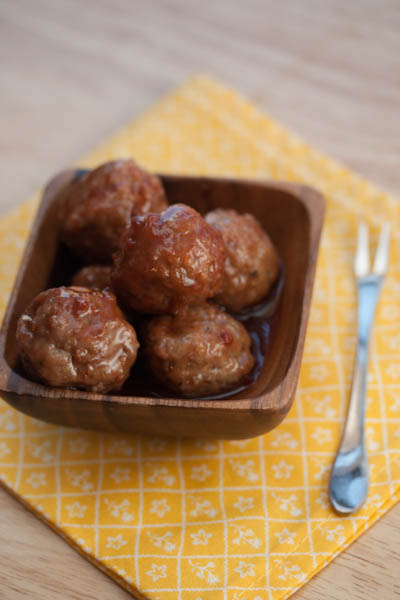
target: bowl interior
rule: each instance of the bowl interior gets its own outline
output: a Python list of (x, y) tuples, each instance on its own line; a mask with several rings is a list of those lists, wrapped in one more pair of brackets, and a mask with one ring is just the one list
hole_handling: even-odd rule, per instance
[[(182, 202), (191, 206), (203, 214), (218, 207), (233, 208), (242, 213), (249, 212), (257, 218), (276, 246), (282, 261), (284, 277), (284, 285), (278, 306), (270, 323), (270, 338), (260, 375), (251, 385), (237, 394), (231, 395), (229, 399), (255, 398), (274, 389), (282, 383), (295, 354), (301, 326), (307, 274), (310, 267), (311, 239), (311, 224), (309, 207), (302, 197), (306, 192), (302, 186), (273, 184), (261, 182), (193, 177), (163, 176), (163, 181), (170, 203)], [(47, 188), (27, 249), (22, 269), (17, 279), (11, 312), (7, 316), (4, 356), (9, 367), (21, 377), (25, 377), (19, 365), (15, 340), (16, 323), (21, 313), (35, 296), (46, 288), (69, 283), (71, 276), (82, 264), (59, 240), (57, 212), (60, 184), (59, 180), (57, 185), (51, 185)], [(149, 397), (151, 393), (138, 376), (137, 385), (130, 383), (117, 396)], [(65, 182), (72, 177), (65, 174)]]

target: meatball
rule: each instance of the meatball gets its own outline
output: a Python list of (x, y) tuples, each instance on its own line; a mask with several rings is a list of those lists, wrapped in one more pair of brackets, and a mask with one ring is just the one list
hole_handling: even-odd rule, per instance
[(209, 303), (204, 303), (198, 306), (185, 307), (174, 316), (168, 315), (154, 317), (147, 325), (145, 343), (145, 354), (149, 365), (155, 377), (165, 384), (172, 390), (187, 397), (213, 395), (230, 389), (252, 370), (255, 361), (250, 349), (251, 339), (244, 326), (217, 306)]
[(117, 250), (121, 234), (129, 221), (131, 214), (143, 214), (149, 212), (160, 212), (168, 206), (161, 182), (158, 177), (143, 170), (131, 160), (118, 160), (105, 163), (69, 185), (63, 194), (60, 211), (61, 231), (64, 242), (87, 262), (111, 263), (113, 252)]
[(177, 204), (170, 207), (160, 214), (150, 214), (133, 217), (130, 226), (123, 235), (119, 250), (114, 256), (112, 276), (113, 287), (122, 303), (136, 311), (151, 314), (174, 313), (181, 304), (198, 304), (221, 291), (225, 254), (225, 250), (221, 234), (213, 229), (195, 210), (183, 204)]
[(222, 291), (214, 298), (217, 302), (225, 306), (229, 311), (237, 313), (246, 308), (260, 302), (268, 293), (279, 274), (279, 260), (276, 250), (269, 237), (264, 231), (258, 221), (251, 214), (240, 214), (233, 210), (217, 209), (206, 214), (205, 221), (222, 233), (227, 255), (226, 256)]
[(26, 370), (32, 375), (50, 386), (82, 388), (92, 392), (106, 392), (120, 389), (127, 378), (131, 367), (135, 361), (139, 345), (133, 328), (124, 318), (116, 303), (115, 296), (109, 291), (90, 290), (82, 287), (60, 287), (47, 290), (38, 295), (28, 307), (18, 321), (16, 337), (21, 360)]
[(89, 265), (81, 269), (73, 276), (71, 284), (72, 286), (85, 287), (92, 289), (98, 289), (102, 290), (107, 287), (111, 287), (111, 267), (104, 265)]

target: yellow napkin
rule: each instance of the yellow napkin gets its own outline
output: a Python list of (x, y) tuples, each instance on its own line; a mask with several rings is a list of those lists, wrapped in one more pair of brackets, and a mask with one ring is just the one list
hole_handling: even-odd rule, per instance
[[(287, 598), (398, 501), (400, 489), (400, 206), (390, 197), (330, 159), (318, 153), (232, 91), (207, 78), (197, 76), (98, 148), (79, 164), (91, 166), (115, 157), (132, 156), (154, 171), (273, 178), (305, 182), (325, 193), (329, 201), (299, 387), (294, 406), (282, 425), (268, 435), (247, 441), (185, 441), (93, 433), (56, 427), (25, 417), (0, 400), (0, 482), (117, 582), (140, 597), (155, 600), (259, 600)], [(363, 217), (375, 230), (386, 219), (393, 224), (391, 264), (378, 314), (371, 360), (368, 395), (367, 436), (371, 468), (371, 482), (368, 502), (356, 516), (341, 519), (330, 510), (326, 492), (329, 472), (347, 405), (355, 340), (355, 292), (351, 264), (356, 238), (356, 222)], [(0, 308), (4, 310), (35, 207), (33, 200), (0, 221)]]

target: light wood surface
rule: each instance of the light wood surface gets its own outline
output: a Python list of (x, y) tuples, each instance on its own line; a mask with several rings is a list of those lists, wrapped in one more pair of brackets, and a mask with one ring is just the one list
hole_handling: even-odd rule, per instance
[[(400, 84), (400, 5), (397, 0), (324, 0), (284, 1), (266, 0), (239, 2), (224, 0), (208, 3), (185, 0), (178, 1), (104, 0), (0, 0), (0, 123), (1, 182), (0, 213), (12, 207), (43, 183), (53, 172), (60, 170), (192, 72), (212, 72), (245, 93), (281, 121), (317, 145), (376, 182), (396, 192), (400, 189)], [(83, 600), (129, 598), (128, 594), (95, 569), (7, 494), (0, 490), (0, 598), (40, 600), (78, 599)], [(299, 600), (380, 599), (390, 600), (400, 597), (399, 555), (400, 506), (395, 508), (351, 547), (295, 595)]]

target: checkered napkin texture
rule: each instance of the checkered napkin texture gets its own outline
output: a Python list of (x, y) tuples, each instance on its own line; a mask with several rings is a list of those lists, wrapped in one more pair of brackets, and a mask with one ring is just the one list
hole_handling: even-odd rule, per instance
[[(234, 92), (205, 77), (195, 77), (87, 156), (79, 165), (93, 166), (111, 158), (132, 156), (148, 168), (160, 172), (242, 176), (306, 182), (326, 195), (328, 204), (300, 382), (293, 408), (281, 426), (267, 435), (247, 441), (180, 441), (161, 438), (102, 434), (55, 427), (19, 414), (0, 399), (0, 482), (88, 558), (137, 597), (155, 600), (275, 600), (288, 597), (372, 524), (399, 499), (400, 490), (400, 207), (395, 200), (337, 163), (313, 150)], [(341, 519), (330, 510), (326, 492), (329, 471), (340, 434), (349, 394), (355, 338), (355, 289), (351, 266), (358, 220), (365, 219), (376, 233), (381, 223), (389, 219), (393, 226), (390, 269), (379, 308), (372, 350), (368, 390), (367, 441), (371, 465), (371, 484), (368, 502), (356, 516)], [(0, 310), (4, 311), (37, 202), (36, 198), (0, 221)]]

